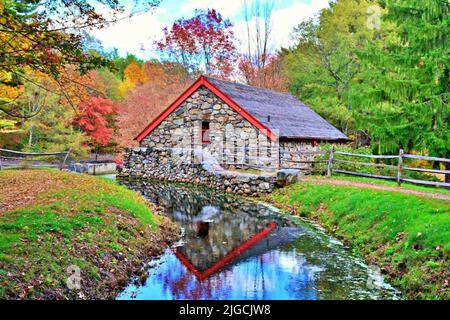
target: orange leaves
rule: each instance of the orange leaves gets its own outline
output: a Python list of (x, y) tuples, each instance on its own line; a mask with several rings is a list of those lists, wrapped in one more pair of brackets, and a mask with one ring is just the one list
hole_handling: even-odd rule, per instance
[(271, 55), (266, 57), (267, 64), (263, 68), (259, 68), (252, 63), (249, 59), (245, 57), (241, 59), (238, 66), (240, 71), (243, 75), (249, 85), (270, 89), (283, 92), (286, 92), (287, 90), (288, 79), (283, 70), (282, 62), (282, 58), (275, 55)]
[(81, 75), (80, 73), (76, 71), (74, 66), (65, 66), (62, 78), (58, 81), (58, 85), (61, 87), (62, 91), (61, 102), (64, 104), (68, 104), (74, 106), (78, 104), (82, 101), (88, 98), (90, 94), (94, 92), (97, 94), (102, 94), (105, 90), (104, 85), (100, 82), (98, 82), (95, 76), (95, 71), (89, 73), (85, 75)]
[(134, 142), (133, 138), (153, 119), (163, 110), (188, 86), (186, 73), (177, 63), (160, 63), (146, 62), (143, 67), (147, 81), (146, 83), (129, 92), (124, 100), (120, 104), (121, 109), (117, 118), (118, 135), (114, 138), (120, 147), (132, 146)]
[(145, 83), (147, 79), (145, 74), (142, 68), (137, 64), (133, 62), (126, 67), (124, 71), (124, 75), (125, 81), (128, 81), (135, 85), (135, 86), (144, 84)]

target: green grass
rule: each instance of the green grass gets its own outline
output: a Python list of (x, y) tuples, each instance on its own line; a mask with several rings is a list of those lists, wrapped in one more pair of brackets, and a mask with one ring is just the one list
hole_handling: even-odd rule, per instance
[[(333, 174), (332, 178), (343, 180), (371, 183), (389, 186), (398, 187), (397, 183), (394, 181), (378, 179), (369, 178), (361, 177), (351, 176), (340, 174)], [(416, 185), (403, 182), (399, 188), (401, 189), (405, 189), (421, 191), (446, 194), (450, 194), (450, 190), (444, 188), (429, 186), (424, 186)], [(329, 177), (323, 176), (313, 176), (314, 178), (323, 179)]]
[(317, 184), (304, 182), (281, 190), (269, 197), (280, 205), (288, 205), (295, 209), (300, 215), (317, 220), (321, 224), (337, 236), (351, 244), (353, 249), (366, 256), (368, 260), (382, 266), (395, 285), (399, 286), (410, 298), (435, 299), (450, 299), (450, 289), (447, 284), (450, 277), (449, 263), (450, 251), (450, 203), (446, 201), (393, 192), (352, 187)]
[[(80, 266), (84, 285), (83, 297), (88, 298), (108, 297), (112, 299), (117, 292), (118, 286), (126, 281), (130, 273), (139, 267), (146, 254), (150, 257), (153, 253), (164, 248), (164, 236), (159, 233), (160, 218), (155, 216), (143, 198), (136, 193), (112, 181), (89, 176), (61, 172), (50, 170), (0, 171), (0, 182), (21, 193), (21, 180), (32, 185), (31, 190), (36, 193), (33, 201), (22, 206), (19, 200), (16, 208), (0, 214), (0, 298), (79, 298), (79, 292), (68, 289), (66, 285), (67, 268), (72, 265)], [(105, 270), (113, 274), (115, 278), (108, 277)], [(0, 191), (0, 198), (9, 196)], [(26, 193), (23, 197), (31, 196)], [(42, 185), (46, 187), (39, 190)]]

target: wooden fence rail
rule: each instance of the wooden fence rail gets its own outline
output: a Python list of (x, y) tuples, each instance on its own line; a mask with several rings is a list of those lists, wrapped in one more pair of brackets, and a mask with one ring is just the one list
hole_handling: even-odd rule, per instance
[[(398, 155), (376, 155), (358, 154), (338, 151), (334, 151), (334, 148), (330, 148), (327, 171), (327, 175), (331, 176), (333, 172), (350, 175), (397, 181), (400, 186), (402, 182), (407, 182), (415, 184), (431, 185), (449, 188), (450, 187), (450, 183), (446, 182), (431, 181), (415, 179), (412, 179), (404, 177), (404, 171), (409, 171), (430, 173), (447, 175), (450, 174), (450, 170), (444, 170), (424, 168), (417, 168), (406, 166), (404, 166), (404, 158), (440, 162), (450, 162), (450, 159), (435, 157), (405, 154), (401, 148)], [(333, 163), (342, 163), (352, 165), (357, 165), (372, 166), (380, 168), (387, 168), (392, 170), (396, 170), (396, 176), (379, 175), (339, 169), (333, 169)], [(363, 162), (339, 159), (336, 158), (335, 155), (354, 157), (363, 157), (375, 159), (397, 159), (397, 166), (380, 163)]]
[[(302, 152), (299, 156), (308, 158), (304, 160), (293, 160), (283, 159), (283, 148), (278, 146), (272, 147), (257, 148), (246, 146), (239, 146), (235, 145), (230, 148), (225, 148), (219, 151), (223, 155), (220, 161), (222, 165), (232, 165), (243, 168), (266, 170), (277, 170), (281, 168), (287, 168), (298, 169), (308, 173), (326, 173), (328, 177), (335, 173), (379, 179), (395, 181), (400, 185), (404, 182), (416, 184), (429, 185), (450, 188), (450, 183), (446, 182), (422, 180), (410, 178), (404, 174), (408, 171), (447, 175), (450, 175), (448, 168), (444, 170), (427, 168), (419, 168), (407, 166), (403, 163), (405, 159), (412, 159), (439, 162), (450, 163), (450, 159), (445, 158), (407, 154), (400, 149), (398, 155), (377, 155), (361, 154), (339, 151), (335, 151), (333, 146), (328, 152), (320, 151), (310, 151)], [(373, 167), (389, 170), (396, 173), (391, 175), (368, 173), (341, 169), (338, 164)], [(352, 158), (352, 157), (382, 160), (397, 160), (397, 164), (388, 164), (377, 162), (369, 162), (365, 159), (358, 161), (351, 159), (345, 159), (345, 157)], [(325, 156), (325, 159), (313, 159), (317, 156)], [(301, 164), (308, 164), (313, 166), (301, 166)], [(253, 154), (248, 151), (256, 151)], [(193, 151), (190, 156), (193, 158)]]
[[(5, 165), (2, 160), (31, 161), (39, 161), (32, 158), (40, 157), (57, 156), (61, 157), (61, 162), (55, 166), (62, 170), (66, 165), (67, 160), (73, 148), (69, 148), (69, 150), (61, 152), (45, 152), (41, 153), (31, 152), (25, 152), (0, 148), (0, 170), (7, 166), (14, 167), (18, 165), (14, 164), (10, 165)], [(47, 164), (43, 165), (40, 164), (35, 166), (40, 166), (51, 167), (56, 165)], [(20, 155), (19, 157), (13, 156), (5, 156), (4, 154)]]
[[(405, 176), (405, 172), (417, 172), (437, 174), (450, 175), (450, 170), (446, 169), (445, 170), (426, 168), (418, 168), (404, 165), (404, 159), (424, 160), (428, 161), (450, 163), (450, 159), (437, 157), (425, 156), (409, 154), (404, 154), (403, 150), (399, 150), (398, 155), (377, 155), (361, 154), (339, 151), (335, 151), (333, 146), (329, 151), (327, 159), (298, 161), (292, 160), (286, 161), (292, 164), (290, 167), (295, 167), (296, 163), (311, 164), (327, 164), (325, 168), (296, 168), (312, 172), (326, 172), (327, 176), (332, 176), (333, 173), (387, 180), (396, 181), (399, 186), (403, 182), (416, 184), (429, 185), (450, 188), (450, 183), (446, 182), (432, 181), (409, 178)], [(395, 172), (395, 176), (360, 172), (340, 168), (339, 164), (371, 167), (388, 169)], [(397, 160), (397, 165), (391, 164), (386, 164), (377, 162), (357, 161), (345, 158), (350, 158), (354, 157), (380, 160), (391, 159)]]

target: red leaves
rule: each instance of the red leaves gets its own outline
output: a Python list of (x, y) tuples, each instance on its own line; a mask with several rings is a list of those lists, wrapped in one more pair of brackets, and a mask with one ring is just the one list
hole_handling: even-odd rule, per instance
[(80, 114), (74, 119), (73, 123), (77, 125), (96, 143), (100, 145), (105, 145), (109, 143), (114, 131), (109, 125), (108, 116), (115, 114), (117, 111), (116, 105), (111, 100), (100, 97), (90, 97), (79, 104)]
[(156, 44), (159, 50), (166, 53), (183, 65), (188, 71), (197, 72), (203, 67), (206, 74), (213, 74), (224, 77), (228, 76), (232, 70), (231, 64), (235, 59), (235, 53), (236, 49), (233, 42), (233, 32), (231, 29), (232, 25), (229, 20), (225, 19), (214, 9), (208, 9), (207, 11), (201, 10), (197, 10), (195, 16), (189, 19), (180, 19), (175, 22), (169, 30), (167, 27), (163, 29), (164, 38)]

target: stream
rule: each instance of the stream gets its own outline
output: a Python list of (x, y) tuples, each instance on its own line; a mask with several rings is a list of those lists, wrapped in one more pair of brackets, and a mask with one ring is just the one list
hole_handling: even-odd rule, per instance
[(354, 255), (338, 241), (329, 236), (317, 226), (280, 211), (269, 205), (204, 188), (151, 181), (122, 181), (130, 188), (140, 193), (150, 201), (163, 208), (168, 217), (182, 227), (183, 233), (182, 240), (163, 254), (160, 258), (153, 260), (147, 265), (148, 277), (143, 284), (138, 278), (132, 280), (116, 299), (154, 299), (158, 300), (189, 299), (390, 299), (401, 299), (399, 292), (386, 283), (376, 270), (367, 266), (360, 257)]

